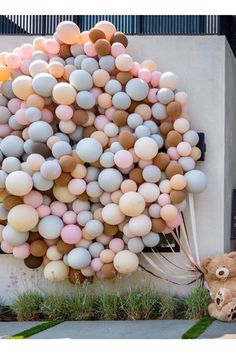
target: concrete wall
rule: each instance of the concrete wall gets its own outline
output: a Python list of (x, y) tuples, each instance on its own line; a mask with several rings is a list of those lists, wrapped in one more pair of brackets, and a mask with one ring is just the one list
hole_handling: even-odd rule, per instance
[(236, 189), (236, 120), (236, 60), (227, 41), (225, 43), (225, 138), (224, 151), (225, 157), (224, 180), (224, 194), (225, 198), (224, 217), (224, 245), (225, 251), (230, 250), (230, 240), (228, 236), (231, 231), (231, 215), (230, 211), (232, 199), (232, 189)]
[[(179, 89), (186, 91), (189, 96), (189, 111), (192, 117), (191, 124), (194, 129), (205, 133), (207, 149), (205, 161), (197, 163), (197, 167), (206, 173), (208, 177), (208, 186), (205, 192), (196, 196), (195, 201), (197, 228), (200, 257), (202, 258), (208, 255), (215, 255), (229, 250), (230, 242), (231, 192), (236, 183), (236, 158), (234, 132), (236, 132), (236, 118), (234, 114), (236, 106), (236, 69), (235, 60), (230, 49), (223, 36), (136, 36), (131, 38), (128, 50), (135, 60), (140, 61), (149, 58), (155, 60), (160, 71), (173, 71), (178, 75), (180, 80)], [(21, 262), (8, 255), (1, 255), (0, 260), (0, 267), (5, 270), (1, 274), (1, 280), (0, 295), (7, 296), (9, 301), (13, 294), (10, 278), (11, 273), (18, 276), (18, 284), (28, 283), (24, 287), (35, 286), (35, 281), (41, 290), (60, 289), (64, 291), (70, 291), (74, 288), (67, 283), (55, 285), (50, 285), (41, 278), (41, 268), (37, 271), (27, 270)], [(98, 291), (103, 287), (114, 289), (126, 288), (131, 284), (144, 284), (152, 286), (162, 292), (173, 293), (180, 295), (189, 292), (193, 286), (179, 286), (153, 277), (141, 270), (133, 275), (107, 282), (95, 281), (94, 286)], [(33, 41), (30, 37), (9, 37), (0, 37), (0, 52), (10, 50), (23, 43)], [(182, 274), (183, 278), (179, 279), (170, 278), (175, 281), (186, 283), (190, 280), (186, 272), (182, 272), (158, 259), (152, 256), (156, 264), (165, 269), (165, 278), (170, 274)], [(181, 252), (178, 256), (171, 254), (165, 254), (170, 260), (186, 268), (186, 260)], [(188, 209), (185, 213), (188, 231), (191, 239), (191, 227)]]

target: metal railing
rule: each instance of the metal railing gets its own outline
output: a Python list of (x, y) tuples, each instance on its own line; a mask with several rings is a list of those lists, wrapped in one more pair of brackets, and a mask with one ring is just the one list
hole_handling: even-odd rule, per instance
[(213, 16), (195, 15), (168, 15), (164, 16), (154, 15), (147, 16), (141, 15), (5, 15), (7, 16), (0, 15), (0, 34), (5, 35), (50, 35), (54, 33), (57, 26), (61, 21), (68, 20), (72, 21), (78, 24), (81, 30), (87, 30), (94, 26), (99, 20), (107, 20), (112, 22), (116, 25), (117, 29), (127, 34), (152, 35), (171, 35), (175, 34), (182, 35), (195, 35), (220, 34), (220, 16), (212, 15)]

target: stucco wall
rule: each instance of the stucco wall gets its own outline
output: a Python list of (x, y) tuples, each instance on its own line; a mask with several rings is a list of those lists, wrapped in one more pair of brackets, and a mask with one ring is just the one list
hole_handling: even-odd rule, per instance
[[(191, 124), (194, 129), (205, 133), (207, 150), (205, 161), (197, 164), (198, 168), (204, 171), (208, 177), (208, 186), (205, 192), (196, 196), (195, 201), (197, 228), (200, 257), (217, 254), (229, 249), (230, 237), (231, 192), (236, 183), (236, 158), (234, 132), (236, 132), (236, 118), (234, 114), (236, 106), (236, 69), (235, 60), (228, 45), (223, 36), (135, 36), (130, 39), (128, 51), (138, 62), (148, 58), (155, 60), (160, 71), (172, 71), (178, 74), (180, 80), (179, 89), (186, 91), (189, 96), (189, 111), (192, 117)], [(47, 282), (40, 280), (41, 270), (35, 272), (27, 270), (22, 263), (4, 254), (0, 259), (0, 267), (5, 270), (1, 274), (0, 295), (13, 294), (8, 287), (10, 273), (18, 274), (19, 278), (25, 277), (30, 284), (30, 276), (35, 276), (40, 284), (40, 288), (50, 289)], [(145, 283), (166, 292), (180, 294), (190, 291), (190, 286), (176, 286), (148, 275), (146, 272), (141, 271), (134, 275), (109, 282), (105, 282), (101, 285), (113, 288), (125, 288), (132, 283)], [(10, 50), (27, 41), (31, 42), (33, 37), (12, 37), (0, 37), (0, 52)], [(176, 258), (171, 253), (166, 256), (176, 263), (180, 261), (184, 266), (185, 260), (181, 252)], [(64, 291), (73, 289), (67, 282), (55, 287)], [(191, 230), (190, 219), (187, 210), (186, 217), (188, 230), (191, 238)], [(176, 272), (176, 268), (171, 269), (169, 265), (165, 270), (168, 274)], [(97, 281), (93, 284), (100, 289)], [(187, 278), (181, 281), (188, 282)], [(18, 282), (22, 285), (20, 278)], [(155, 260), (159, 264), (160, 260)]]

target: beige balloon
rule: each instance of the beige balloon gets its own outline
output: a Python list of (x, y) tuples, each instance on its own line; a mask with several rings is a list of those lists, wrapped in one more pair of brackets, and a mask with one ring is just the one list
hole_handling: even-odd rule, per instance
[(132, 273), (136, 271), (138, 267), (139, 263), (139, 259), (138, 259), (137, 255), (127, 250), (123, 250), (123, 251), (118, 252), (114, 258), (113, 262), (115, 268), (119, 273), (126, 274)]
[(145, 208), (145, 201), (143, 197), (138, 193), (130, 191), (122, 195), (120, 199), (119, 200), (119, 206), (122, 213), (128, 216), (137, 216), (141, 214)]
[(32, 85), (32, 78), (28, 76), (22, 75), (19, 76), (13, 80), (12, 89), (15, 95), (19, 98), (23, 100), (27, 100), (27, 98), (31, 95), (35, 93), (33, 90)]
[(44, 269), (44, 277), (48, 280), (54, 282), (58, 282), (66, 280), (68, 277), (69, 271), (69, 267), (64, 264), (64, 262), (59, 260), (60, 261), (52, 261), (47, 264)]
[(61, 202), (65, 203), (69, 203), (73, 202), (76, 198), (76, 196), (74, 194), (70, 193), (67, 187), (68, 186), (59, 185), (55, 185), (53, 189), (53, 193), (56, 199)]
[(23, 204), (21, 204), (14, 207), (9, 211), (8, 218), (8, 222), (16, 231), (23, 232), (29, 231), (34, 228), (37, 224), (39, 219), (37, 211), (31, 206)]

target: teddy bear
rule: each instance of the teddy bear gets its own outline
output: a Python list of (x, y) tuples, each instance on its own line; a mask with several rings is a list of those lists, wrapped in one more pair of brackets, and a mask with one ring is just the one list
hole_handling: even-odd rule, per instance
[(211, 316), (219, 320), (228, 322), (232, 321), (236, 321), (236, 252), (230, 252), (230, 253), (217, 256), (213, 257), (206, 257), (201, 263), (201, 267), (205, 277), (206, 282), (210, 291), (210, 295), (213, 302), (209, 304), (208, 309), (210, 316)]

